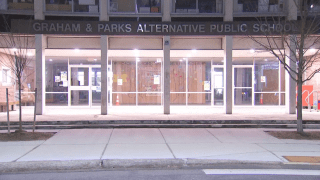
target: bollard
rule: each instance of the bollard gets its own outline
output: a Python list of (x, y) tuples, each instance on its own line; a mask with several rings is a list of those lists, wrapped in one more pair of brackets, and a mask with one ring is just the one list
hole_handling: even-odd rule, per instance
[(35, 88), (35, 98), (34, 111), (34, 116), (33, 129), (33, 133), (35, 131), (35, 127), (36, 117), (36, 109), (37, 95), (37, 88)]
[(6, 101), (7, 111), (7, 118), (8, 130), (8, 134), (10, 134), (10, 128), (9, 113), (9, 97), (8, 88), (6, 88), (6, 99), (7, 103)]

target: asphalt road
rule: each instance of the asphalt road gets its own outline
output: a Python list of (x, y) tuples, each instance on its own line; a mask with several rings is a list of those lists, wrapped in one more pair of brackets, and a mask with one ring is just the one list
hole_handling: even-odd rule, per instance
[(0, 174), (0, 180), (22, 180), (20, 179), (29, 180), (63, 180), (67, 179), (74, 180), (104, 180), (108, 179), (113, 180), (167, 180), (221, 180), (291, 180), (320, 180), (320, 166), (302, 165), (264, 166), (265, 165), (216, 165), (218, 166), (192, 169), (193, 168), (179, 169), (152, 169), (106, 170), (101, 169), (97, 170), (77, 171), (42, 172), (10, 173)]

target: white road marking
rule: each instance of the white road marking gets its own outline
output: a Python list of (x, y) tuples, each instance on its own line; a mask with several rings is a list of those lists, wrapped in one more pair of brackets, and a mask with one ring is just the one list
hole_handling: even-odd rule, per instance
[(289, 169), (203, 169), (203, 170), (206, 174), (217, 175), (233, 174), (242, 175), (285, 175), (320, 175), (320, 170), (307, 170)]

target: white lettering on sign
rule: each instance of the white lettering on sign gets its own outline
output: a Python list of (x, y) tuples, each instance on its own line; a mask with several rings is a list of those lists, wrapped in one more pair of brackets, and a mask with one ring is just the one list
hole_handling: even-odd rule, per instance
[(80, 24), (76, 23), (34, 23), (33, 26), (34, 31), (39, 31), (56, 32), (80, 32)]
[(179, 25), (173, 24), (138, 24), (136, 32), (139, 33), (205, 33), (205, 24), (177, 24)]
[(98, 32), (102, 32), (106, 33), (106, 32), (110, 33), (127, 32), (131, 32), (131, 24), (100, 24), (99, 22), (98, 27)]

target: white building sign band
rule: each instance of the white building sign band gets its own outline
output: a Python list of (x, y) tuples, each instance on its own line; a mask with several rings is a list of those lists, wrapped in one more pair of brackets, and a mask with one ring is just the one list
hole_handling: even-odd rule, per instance
[(197, 23), (193, 22), (144, 22), (105, 22), (97, 21), (93, 22), (79, 21), (51, 21), (29, 20), (12, 20), (12, 33), (19, 33), (42, 34), (75, 34), (98, 35), (245, 35), (249, 34), (254, 35), (262, 35), (267, 33), (278, 34), (285, 32), (287, 34), (294, 34), (298, 32), (298, 21), (288, 21), (276, 23), (270, 22), (257, 23), (249, 21), (250, 22), (201, 22)]

